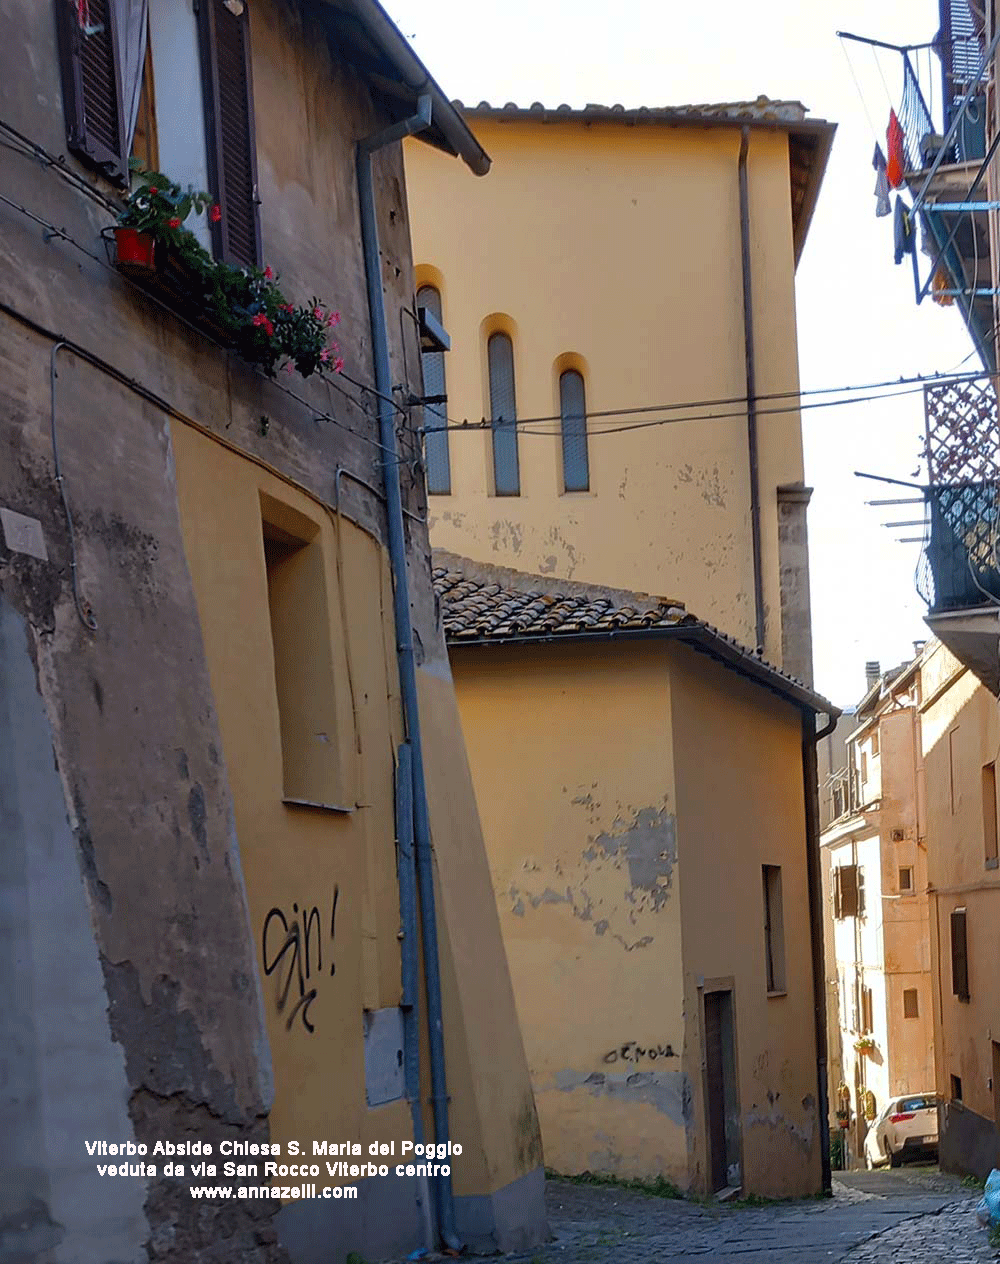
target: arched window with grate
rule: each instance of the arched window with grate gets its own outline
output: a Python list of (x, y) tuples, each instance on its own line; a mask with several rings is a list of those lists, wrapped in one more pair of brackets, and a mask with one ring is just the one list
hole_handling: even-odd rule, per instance
[[(445, 401), (424, 404), (423, 416), (427, 489), (430, 494), (449, 495), (451, 491), (449, 442)], [(422, 351), (421, 356), (424, 396), (433, 397), (446, 396), (446, 381), (444, 351)], [(417, 308), (426, 308), (438, 321), (442, 323), (442, 305), (440, 292), (433, 285), (424, 285), (417, 290)]]
[(589, 491), (589, 463), (585, 387), (583, 375), (575, 370), (566, 370), (560, 376), (559, 384), (564, 492)]
[(512, 496), (520, 494), (513, 345), (510, 336), (502, 331), (490, 335), (487, 345), (495, 492), (499, 496)]

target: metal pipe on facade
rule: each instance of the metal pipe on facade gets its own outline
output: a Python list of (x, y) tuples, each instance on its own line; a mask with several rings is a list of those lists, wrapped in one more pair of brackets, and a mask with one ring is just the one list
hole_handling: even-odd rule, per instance
[(738, 164), (745, 359), (751, 526), (755, 616), (756, 648), (763, 653), (766, 632), (762, 574), (761, 517), (759, 479), (758, 428), (750, 240), (750, 226), (747, 162), (749, 141), (749, 128), (745, 125), (742, 129)]
[(818, 794), (817, 747), (819, 742), (833, 731), (839, 718), (839, 712), (832, 713), (829, 721), (822, 729), (816, 730), (816, 718), (814, 714), (802, 711), (802, 753), (805, 814), (811, 957), (814, 998), (814, 1024), (817, 1066), (817, 1112), (820, 1130), (822, 1184), (823, 1192), (828, 1195), (832, 1192), (832, 1179), (830, 1147), (826, 996), (826, 979), (823, 936), (823, 913)]
[[(416, 114), (358, 143), (356, 156), (362, 238), (369, 306), (383, 464), (390, 563), (392, 572), (397, 653), (404, 718), (412, 759), (413, 819), (424, 963), (435, 1141), (441, 1144), (449, 1141), (449, 1132), (440, 971), (429, 818), (422, 751), (399, 466), (392, 402), (392, 384), (372, 164), (374, 152), (426, 129), (431, 124), (432, 96), (422, 95)], [(435, 1179), (437, 1226), (440, 1238), (450, 1249), (461, 1250), (463, 1245), (455, 1230), (454, 1205), (450, 1175), (438, 1175)]]
[[(409, 744), (403, 741), (398, 748), (396, 770), (396, 797), (397, 874), (400, 904), (401, 1002), (403, 1029), (405, 1093), (410, 1105), (414, 1143), (424, 1142), (423, 1118), (420, 1099), (419, 1036), (419, 966), (416, 863), (414, 845), (412, 752)], [(420, 1208), (426, 1246), (433, 1246), (433, 1226), (427, 1179), (422, 1177)]]

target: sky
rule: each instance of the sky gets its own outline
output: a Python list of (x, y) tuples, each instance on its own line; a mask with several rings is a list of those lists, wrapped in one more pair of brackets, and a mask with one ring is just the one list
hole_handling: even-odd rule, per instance
[[(448, 95), (470, 103), (611, 104), (662, 106), (766, 97), (801, 100), (813, 115), (837, 122), (839, 131), (796, 280), (801, 389), (858, 384), (980, 366), (957, 308), (915, 303), (911, 265), (894, 266), (891, 218), (876, 219), (871, 161), (876, 135), (884, 144), (889, 108), (898, 103), (902, 74), (900, 57), (838, 40), (839, 29), (899, 44), (929, 42), (938, 26), (936, 0), (843, 0), (830, 4), (788, 0), (721, 0), (688, 6), (660, 0), (423, 0), (386, 0), (390, 13)], [(839, 706), (853, 705), (864, 692), (864, 663), (877, 659), (885, 669), (913, 656), (913, 642), (929, 636), (913, 580), (921, 546), (897, 541), (921, 535), (920, 528), (885, 529), (883, 523), (923, 519), (922, 506), (870, 507), (867, 500), (918, 494), (854, 476), (855, 469), (917, 482), (923, 430), (922, 396), (918, 391), (889, 400), (802, 412), (807, 483), (815, 489), (809, 512), (811, 588), (816, 688)]]

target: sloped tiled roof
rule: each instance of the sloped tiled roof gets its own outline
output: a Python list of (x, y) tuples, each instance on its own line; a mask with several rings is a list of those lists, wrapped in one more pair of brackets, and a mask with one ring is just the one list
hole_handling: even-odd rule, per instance
[(764, 660), (760, 655), (687, 612), (680, 602), (654, 596), (526, 573), (476, 562), (444, 551), (433, 550), (433, 586), (439, 602), (448, 647), (589, 639), (624, 639), (661, 634), (678, 637), (798, 705), (834, 716), (840, 711), (799, 680)]
[(510, 636), (563, 635), (578, 632), (607, 632), (675, 626), (687, 616), (684, 609), (672, 603), (661, 602), (650, 608), (635, 594), (632, 600), (617, 600), (596, 587), (592, 595), (556, 590), (564, 587), (554, 582), (549, 590), (538, 589), (521, 591), (492, 582), (471, 578), (461, 571), (437, 566), (434, 570), (434, 587), (440, 601), (446, 638), (451, 642), (473, 639), (503, 639)]

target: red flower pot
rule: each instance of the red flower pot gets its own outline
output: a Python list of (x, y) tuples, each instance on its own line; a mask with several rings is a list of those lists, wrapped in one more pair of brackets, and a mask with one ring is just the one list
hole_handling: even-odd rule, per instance
[(116, 263), (123, 271), (147, 274), (156, 272), (155, 259), (156, 240), (151, 234), (127, 227), (116, 227), (114, 231), (116, 246)]

